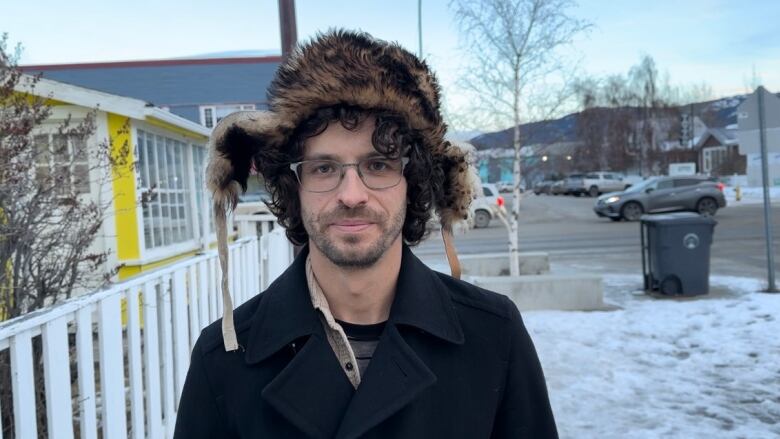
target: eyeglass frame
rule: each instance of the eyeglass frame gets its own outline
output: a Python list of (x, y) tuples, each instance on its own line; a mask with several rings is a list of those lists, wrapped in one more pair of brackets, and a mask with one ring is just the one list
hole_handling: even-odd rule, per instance
[(404, 177), (403, 172), (410, 159), (404, 156), (405, 157), (400, 157), (401, 163), (401, 174), (398, 181), (393, 185), (381, 188), (373, 188), (367, 184), (359, 166), (362, 163), (367, 160), (374, 160), (378, 158), (382, 158), (391, 159), (386, 157), (367, 157), (352, 163), (341, 163), (336, 160), (328, 159), (314, 159), (306, 160), (290, 163), (289, 165), (302, 189), (304, 185), (298, 172), (300, 165), (306, 162), (321, 161), (333, 162), (340, 166), (340, 173), (339, 180), (333, 188), (325, 191), (315, 191), (304, 189), (308, 192), (317, 193), (326, 193), (336, 190), (341, 184), (346, 174), (346, 168), (351, 167), (355, 168), (362, 184), (367, 188), (373, 190), (382, 190), (392, 188), (400, 184), (402, 178)]

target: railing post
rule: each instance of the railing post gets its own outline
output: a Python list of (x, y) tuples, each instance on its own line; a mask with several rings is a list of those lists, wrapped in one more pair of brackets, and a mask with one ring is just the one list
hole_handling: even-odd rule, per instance
[(97, 420), (94, 371), (92, 313), (92, 306), (88, 305), (78, 310), (76, 317), (77, 333), (76, 339), (79, 402), (80, 424), (81, 439), (97, 439)]
[(124, 386), (124, 369), (120, 304), (120, 296), (116, 294), (102, 299), (98, 305), (99, 311), (99, 331), (100, 375), (103, 435), (104, 439), (127, 438), (126, 417), (126, 402)]
[(143, 285), (144, 344), (145, 364), (146, 409), (147, 423), (149, 432), (148, 438), (162, 438), (162, 412), (161, 405), (162, 395), (160, 381), (160, 375), (158, 317), (158, 296), (155, 284), (150, 281)]
[(11, 373), (13, 397), (14, 421), (16, 438), (37, 438), (37, 428), (33, 366), (33, 360), (30, 331), (24, 331), (14, 336), (11, 341), (10, 346)]
[(127, 323), (128, 363), (130, 390), (131, 426), (131, 433), (133, 438), (140, 439), (145, 436), (144, 425), (143, 388), (142, 373), (141, 340), (140, 327), (141, 321), (139, 309), (139, 289), (135, 286), (126, 291), (127, 305)]
[(48, 436), (52, 439), (73, 439), (72, 411), (70, 377), (70, 360), (69, 355), (67, 322), (64, 316), (45, 323), (42, 333), (47, 422)]

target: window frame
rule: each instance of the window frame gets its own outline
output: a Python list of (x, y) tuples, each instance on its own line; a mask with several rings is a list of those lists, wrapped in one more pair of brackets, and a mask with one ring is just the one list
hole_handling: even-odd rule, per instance
[[(238, 103), (236, 104), (217, 104), (203, 105), (199, 107), (200, 120), (200, 124), (208, 128), (212, 129), (218, 124), (221, 119), (217, 117), (218, 110), (233, 107), (237, 107), (238, 109), (232, 112), (243, 111), (252, 111), (256, 110), (256, 104), (248, 103)], [(211, 113), (209, 118), (205, 117), (208, 110)], [(208, 122), (212, 125), (210, 127)], [(223, 118), (227, 116), (226, 114)]]
[[(57, 161), (55, 151), (53, 146), (54, 142), (53, 140), (54, 136), (60, 135), (59, 130), (62, 120), (54, 120), (50, 119), (38, 126), (29, 134), (35, 162), (33, 168), (34, 177), (37, 183), (37, 177), (38, 169), (44, 166), (38, 162), (37, 138), (43, 136), (47, 136), (47, 163), (46, 167), (50, 176), (57, 167), (68, 166), (69, 185), (77, 197), (88, 197), (93, 198), (96, 191), (93, 185), (95, 182), (95, 176), (91, 174), (94, 164), (90, 156), (90, 146), (96, 135), (92, 133), (83, 139), (83, 155), (82, 160), (76, 160), (74, 153), (73, 139), (63, 135), (66, 139), (68, 160), (66, 163)], [(84, 166), (86, 182), (82, 183), (87, 187), (82, 191), (75, 190), (74, 171), (76, 166)], [(70, 123), (71, 126), (75, 126), (83, 122), (83, 119), (73, 119)], [(58, 196), (64, 197), (69, 196), (69, 194), (64, 193)]]
[[(206, 240), (212, 239), (213, 233), (204, 235), (201, 225), (207, 209), (200, 209), (196, 200), (199, 190), (196, 186), (194, 154), (196, 147), (206, 151), (206, 144), (198, 142), (189, 137), (163, 130), (146, 123), (133, 123), (132, 138), (135, 158), (138, 164), (135, 172), (138, 207), (138, 236), (140, 252), (140, 259), (138, 263), (145, 264), (202, 248)], [(141, 196), (152, 184), (154, 175), (158, 183), (172, 175), (177, 178), (175, 166), (178, 166), (182, 172), (180, 186), (161, 188), (162, 184), (156, 188), (157, 214), (149, 202), (146, 208), (141, 202)], [(173, 220), (182, 221), (177, 217), (182, 210), (185, 214), (183, 225), (177, 226), (176, 233), (183, 233), (188, 236), (175, 242), (173, 224), (164, 224)], [(163, 218), (162, 194), (160, 190), (165, 190), (167, 197), (167, 209), (176, 208), (175, 216), (169, 209), (167, 221)], [(151, 246), (147, 244), (147, 215), (151, 224)], [(154, 150), (154, 160), (150, 161), (145, 155)], [(173, 159), (173, 175), (166, 161)], [(150, 135), (154, 141), (153, 146), (148, 146), (147, 141)], [(163, 232), (158, 245), (157, 235), (159, 229)], [(164, 233), (171, 233), (167, 245)], [(159, 157), (160, 144), (163, 149), (163, 157)], [(207, 199), (205, 187), (201, 191)], [(164, 140), (158, 145), (158, 138)], [(150, 164), (154, 166), (153, 176)], [(165, 165), (160, 165), (161, 159)]]

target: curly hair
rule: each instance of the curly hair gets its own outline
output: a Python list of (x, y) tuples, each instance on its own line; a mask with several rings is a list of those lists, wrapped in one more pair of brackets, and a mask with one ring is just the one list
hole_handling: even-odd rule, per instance
[(255, 160), (255, 166), (265, 178), (265, 184), (271, 195), (270, 211), (277, 216), (278, 223), (285, 227), (288, 239), (296, 245), (302, 245), (308, 241), (308, 234), (303, 225), (299, 195), (299, 182), (288, 164), (302, 160), (304, 142), (309, 138), (321, 134), (331, 122), (338, 121), (345, 129), (355, 130), (368, 118), (375, 117), (375, 125), (372, 137), (372, 144), (377, 152), (390, 157), (408, 156), (409, 162), (404, 169), (407, 186), (407, 198), (406, 215), (402, 231), (404, 241), (410, 245), (416, 245), (427, 236), (427, 224), (431, 217), (434, 200), (443, 196), (446, 169), (452, 165), (435, 164), (429, 149), (424, 146), (419, 132), (410, 128), (407, 122), (398, 114), (383, 110), (366, 110), (359, 107), (340, 105), (320, 109), (298, 126), (287, 145), (276, 152), (270, 161), (267, 154), (263, 160)]

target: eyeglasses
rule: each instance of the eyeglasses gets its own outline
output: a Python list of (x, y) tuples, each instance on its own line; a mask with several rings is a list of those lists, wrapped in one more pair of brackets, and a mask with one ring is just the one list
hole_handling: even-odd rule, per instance
[(379, 157), (370, 157), (354, 163), (342, 163), (332, 160), (306, 160), (290, 164), (290, 165), (303, 189), (310, 192), (330, 192), (338, 187), (346, 172), (346, 167), (355, 167), (361, 180), (366, 187), (376, 190), (390, 188), (399, 184), (403, 175), (403, 170), (409, 161), (408, 157), (395, 158)]

